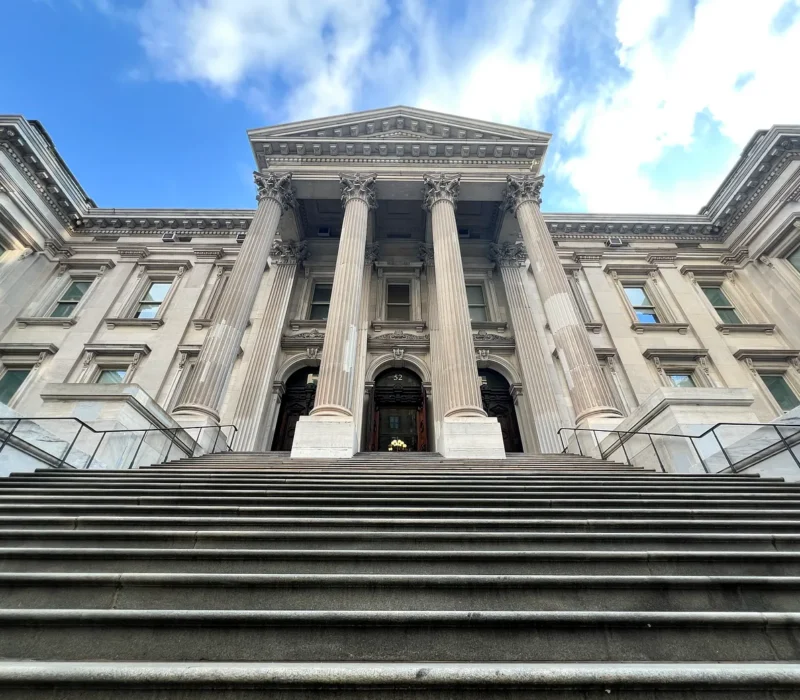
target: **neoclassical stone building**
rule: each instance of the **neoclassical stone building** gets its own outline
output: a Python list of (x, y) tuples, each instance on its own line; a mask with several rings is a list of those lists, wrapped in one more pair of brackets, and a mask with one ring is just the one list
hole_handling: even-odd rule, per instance
[(543, 166), (550, 134), (404, 107), (396, 107), (251, 130), (248, 135), (255, 160), (255, 210), (100, 208), (86, 195), (40, 124), (18, 116), (0, 116), (0, 406), (4, 416), (76, 416), (102, 427), (237, 425), (236, 450), (291, 450), (296, 457), (349, 456), (360, 450), (384, 450), (397, 438), (412, 448), (457, 457), (502, 457), (505, 451), (556, 452), (563, 449), (558, 430), (565, 425), (688, 433), (719, 422), (770, 422), (800, 404), (800, 126), (778, 126), (757, 132), (708, 204), (697, 215), (542, 214)]

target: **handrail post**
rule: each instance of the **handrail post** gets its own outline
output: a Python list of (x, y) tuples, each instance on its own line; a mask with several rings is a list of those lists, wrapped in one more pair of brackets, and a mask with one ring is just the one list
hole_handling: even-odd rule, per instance
[(232, 452), (233, 450), (233, 444), (237, 436), (237, 430), (236, 426), (232, 424), (230, 427), (233, 429), (232, 432), (232, 436), (230, 440), (230, 442), (228, 442), (228, 452)]
[(688, 436), (690, 443), (694, 449), (706, 473), (711, 473), (695, 442), (695, 436)]
[(800, 461), (793, 451), (791, 447), (788, 443), (786, 439), (782, 434), (779, 429), (778, 425), (774, 425), (776, 432), (792, 458), (798, 467), (800, 469)]
[(101, 437), (96, 446), (94, 450), (86, 464), (85, 469), (89, 469), (97, 453), (102, 442), (108, 433), (106, 432), (102, 432)]
[(652, 434), (648, 433), (649, 438), (660, 467), (662, 472), (666, 473), (666, 470), (653, 440)]
[(65, 463), (67, 457), (76, 443), (77, 439), (81, 432), (84, 426), (81, 421), (79, 428), (71, 442), (62, 456), (59, 462), (59, 468), (63, 467)]
[(579, 451), (580, 456), (585, 456), (583, 453), (579, 438), (577, 434), (577, 433), (579, 429), (573, 427), (573, 431), (575, 438)]
[(0, 445), (0, 453), (4, 449), (6, 445), (22, 420), (23, 419), (19, 418), (15, 420), (15, 421), (13, 426), (10, 431), (7, 431), (6, 435), (3, 441)]
[(593, 429), (591, 430), (592, 434), (595, 440), (598, 450), (598, 458), (603, 459), (602, 450), (600, 444), (600, 442), (597, 436), (597, 430)]
[(195, 444), (192, 449), (192, 454), (189, 456), (194, 457), (197, 449), (200, 445), (200, 438), (203, 430), (205, 426), (198, 426), (198, 431), (197, 436), (195, 440)]
[(175, 441), (175, 437), (177, 429), (171, 429), (166, 429), (165, 432), (169, 434), (171, 430), (172, 430), (172, 434), (170, 436), (170, 445), (168, 449), (167, 453), (163, 461), (166, 463), (168, 462), (172, 447), (174, 446)]
[(218, 431), (214, 441), (210, 454), (216, 454), (216, 448), (219, 437), (221, 431), (221, 427), (217, 425)]
[(142, 436), (140, 440), (136, 450), (132, 458), (128, 468), (130, 469), (134, 467), (135, 460), (146, 437), (148, 430), (146, 429), (142, 432)]
[(567, 448), (564, 442), (563, 436), (562, 433), (563, 428), (559, 428), (557, 432), (557, 434), (562, 445), (562, 449), (561, 453), (563, 454), (565, 453)]
[(626, 466), (633, 466), (632, 462), (631, 462), (626, 450), (624, 442), (621, 437), (620, 431), (615, 431), (616, 433), (624, 454), (626, 462)]

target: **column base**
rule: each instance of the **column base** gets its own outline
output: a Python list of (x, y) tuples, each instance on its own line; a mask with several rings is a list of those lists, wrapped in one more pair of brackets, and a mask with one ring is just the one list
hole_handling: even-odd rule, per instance
[(444, 418), (441, 424), (441, 433), (437, 438), (437, 449), (447, 459), (505, 459), (506, 455), (500, 426), (496, 418), (480, 417), (463, 417), (461, 418)]
[(296, 426), (291, 454), (291, 458), (316, 459), (333, 459), (350, 458), (356, 453), (356, 432), (353, 417), (321, 416), (301, 416)]

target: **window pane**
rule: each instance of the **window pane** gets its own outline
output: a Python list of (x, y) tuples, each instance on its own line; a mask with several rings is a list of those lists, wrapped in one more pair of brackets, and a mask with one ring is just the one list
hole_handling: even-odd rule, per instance
[(487, 321), (487, 319), (485, 307), (479, 306), (470, 306), (469, 311), (471, 320), (477, 322), (483, 322)]
[(323, 302), (325, 303), (330, 302), (332, 288), (332, 284), (317, 284), (314, 288), (312, 302)]
[(161, 304), (139, 304), (139, 309), (136, 313), (136, 318), (155, 318), (158, 311), (161, 307)]
[(79, 301), (85, 294), (91, 285), (91, 281), (73, 281), (61, 297), (61, 301)]
[(800, 401), (786, 381), (783, 375), (761, 375), (762, 379), (772, 395), (783, 410), (788, 411), (800, 405)]
[(652, 305), (643, 287), (633, 286), (629, 287), (627, 286), (623, 288), (632, 306), (642, 306), (651, 307)]
[(798, 248), (788, 257), (788, 261), (800, 272), (800, 248)]
[(471, 305), (484, 305), (484, 298), (483, 289), (481, 285), (467, 285), (466, 289), (468, 304)]
[(143, 302), (163, 302), (171, 286), (171, 282), (157, 282), (151, 284), (149, 289), (142, 299)]
[(741, 324), (741, 320), (733, 309), (717, 309), (718, 314), (723, 323), (730, 324)]
[(63, 318), (71, 316), (75, 309), (77, 305), (76, 303), (68, 303), (58, 302), (55, 307), (51, 314), (51, 317), (58, 318)]
[(638, 323), (647, 324), (655, 324), (659, 323), (659, 319), (655, 313), (642, 311), (636, 311), (636, 315)]
[(123, 383), (127, 370), (123, 369), (107, 369), (100, 372), (95, 383), (106, 384), (118, 384)]
[(725, 295), (724, 295), (719, 287), (703, 287), (703, 291), (710, 302), (712, 306), (733, 306)]
[(690, 374), (669, 374), (668, 377), (671, 384), (675, 387), (694, 387), (696, 386), (695, 382), (693, 378)]
[(327, 320), (329, 308), (329, 304), (312, 304), (310, 315), (310, 319), (315, 320)]
[(406, 305), (389, 305), (387, 308), (387, 320), (404, 321), (410, 320), (410, 306)]
[(387, 287), (387, 303), (392, 304), (410, 304), (410, 287), (406, 284), (389, 284)]
[(30, 373), (30, 369), (8, 369), (0, 379), (0, 403), (7, 404), (17, 391)]

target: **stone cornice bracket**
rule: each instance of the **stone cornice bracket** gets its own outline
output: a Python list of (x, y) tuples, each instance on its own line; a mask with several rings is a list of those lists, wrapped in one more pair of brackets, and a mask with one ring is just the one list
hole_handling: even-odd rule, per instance
[(513, 242), (505, 242), (490, 245), (489, 257), (500, 267), (516, 267), (523, 266), (527, 259), (527, 253), (522, 241)]
[(296, 202), (294, 189), (292, 185), (292, 173), (271, 173), (263, 174), (255, 170), (253, 174), (257, 190), (256, 198), (258, 202), (268, 198), (276, 201), (284, 211), (295, 206)]
[(418, 247), (418, 258), (427, 266), (434, 266), (434, 251), (433, 246), (425, 243), (420, 243)]
[(358, 173), (348, 175), (339, 173), (341, 193), (341, 199), (343, 207), (350, 201), (354, 199), (360, 199), (364, 201), (371, 210), (377, 208), (377, 198), (375, 184), (377, 178), (377, 174), (365, 175)]
[(541, 193), (544, 183), (544, 175), (534, 176), (517, 176), (507, 175), (507, 186), (504, 192), (503, 199), (503, 206), (509, 210), (516, 214), (517, 208), (524, 202), (530, 201), (540, 206), (542, 200)]
[(442, 173), (437, 175), (429, 174), (423, 175), (423, 208), (431, 210), (434, 204), (442, 200), (450, 202), (455, 209), (459, 195), (461, 174), (452, 175)]
[(273, 263), (277, 265), (295, 265), (308, 259), (310, 252), (305, 241), (299, 242), (291, 241), (285, 242), (277, 239), (273, 241), (269, 256)]
[(374, 264), (379, 258), (380, 252), (380, 247), (379, 243), (372, 242), (374, 243), (367, 243), (365, 247), (365, 256), (364, 260), (365, 266), (370, 266)]

